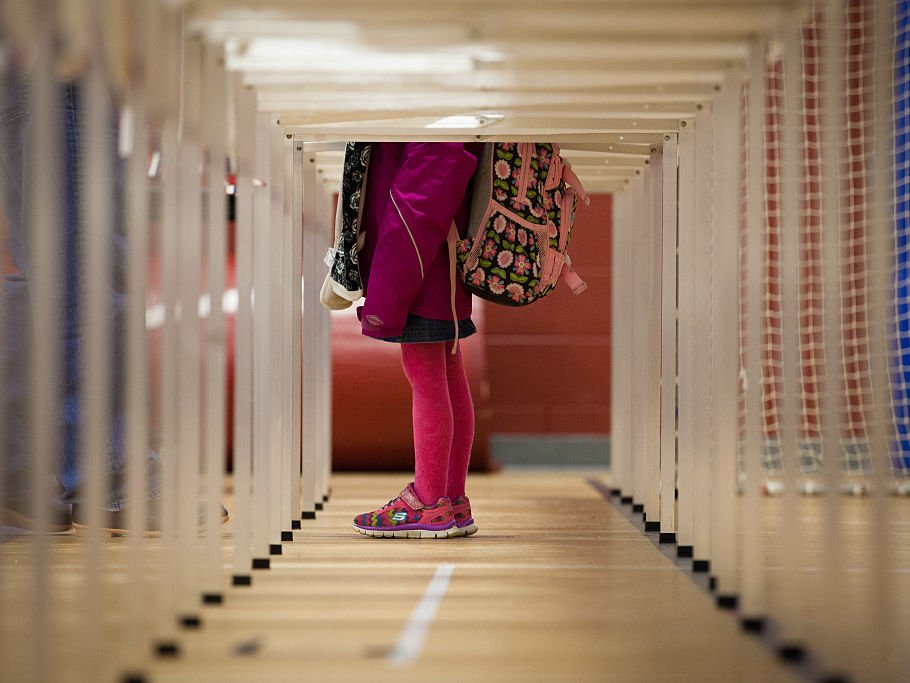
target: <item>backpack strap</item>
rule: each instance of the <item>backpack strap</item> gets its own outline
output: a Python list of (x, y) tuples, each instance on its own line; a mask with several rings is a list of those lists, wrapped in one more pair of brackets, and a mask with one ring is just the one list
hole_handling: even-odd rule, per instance
[(456, 356), (459, 338), (459, 323), (457, 315), (455, 299), (456, 299), (456, 248), (459, 235), (456, 224), (453, 219), (447, 238), (447, 242), (449, 258), (450, 282), (450, 296), (451, 308), (455, 329), (455, 338), (452, 349), (451, 354)]
[(563, 160), (562, 179), (575, 190), (579, 198), (584, 202), (587, 207), (590, 203), (590, 199), (577, 175), (571, 167), (571, 163), (567, 160)]
[(553, 154), (544, 184), (544, 190), (551, 190), (557, 187), (563, 179), (563, 173), (566, 161), (560, 156), (557, 145), (553, 144)]
[(558, 247), (559, 253), (564, 253), (566, 249), (569, 232), (568, 226), (571, 226), (571, 213), (573, 210), (577, 193), (574, 187), (570, 186), (565, 191), (562, 196), (560, 209), (561, 215), (560, 237)]
[(587, 285), (574, 270), (568, 254), (565, 255), (565, 263), (562, 269), (561, 275), (566, 284), (576, 296), (578, 295), (587, 289)]
[[(562, 197), (560, 209), (561, 213), (561, 222), (566, 223), (571, 221), (571, 216), (577, 195), (581, 197), (588, 205), (589, 199), (576, 175), (566, 161), (563, 170), (563, 175), (569, 185)], [(559, 263), (560, 272), (558, 273), (575, 295), (579, 295), (587, 288), (586, 284), (574, 270), (569, 256), (566, 251), (569, 229), (560, 229), (560, 238), (557, 253), (564, 257), (564, 263)]]

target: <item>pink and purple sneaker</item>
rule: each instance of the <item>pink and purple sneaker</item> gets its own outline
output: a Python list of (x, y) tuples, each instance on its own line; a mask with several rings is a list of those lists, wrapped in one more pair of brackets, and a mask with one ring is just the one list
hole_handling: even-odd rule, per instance
[(446, 538), (459, 533), (452, 504), (449, 498), (441, 497), (433, 505), (424, 505), (416, 494), (412, 482), (398, 496), (377, 510), (359, 515), (355, 518), (352, 526), (354, 530), (367, 536), (394, 538)]
[(467, 496), (460, 496), (452, 501), (457, 531), (452, 535), (457, 536), (468, 536), (472, 535), (478, 531), (478, 527), (474, 521), (471, 510), (470, 502)]

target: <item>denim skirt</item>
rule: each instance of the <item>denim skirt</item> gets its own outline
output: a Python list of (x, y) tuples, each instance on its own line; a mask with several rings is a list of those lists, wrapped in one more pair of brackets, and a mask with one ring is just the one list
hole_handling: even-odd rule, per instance
[[(383, 341), (398, 343), (429, 343), (451, 341), (455, 340), (455, 325), (453, 320), (436, 320), (413, 315), (409, 315), (401, 335), (396, 337), (379, 338)], [(477, 331), (472, 319), (468, 318), (459, 321), (458, 338), (463, 339), (469, 337)]]

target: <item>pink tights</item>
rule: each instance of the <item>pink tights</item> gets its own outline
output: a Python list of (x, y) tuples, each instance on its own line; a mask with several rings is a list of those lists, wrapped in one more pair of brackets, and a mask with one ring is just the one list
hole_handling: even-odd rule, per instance
[(403, 368), (412, 388), (412, 404), (415, 457), (415, 492), (425, 504), (433, 504), (439, 497), (447, 496), (453, 499), (465, 494), (465, 484), (474, 433), (474, 409), (460, 348), (454, 356), (450, 354), (451, 342), (411, 343), (401, 345)]

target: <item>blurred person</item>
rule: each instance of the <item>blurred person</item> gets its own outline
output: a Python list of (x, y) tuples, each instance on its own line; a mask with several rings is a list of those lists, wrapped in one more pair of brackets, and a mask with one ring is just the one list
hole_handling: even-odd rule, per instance
[[(30, 142), (39, 132), (33, 129), (27, 79), (9, 72), (0, 81), (0, 181), (2, 208), (8, 222), (7, 245), (11, 268), (3, 274), (1, 297), (5, 320), (0, 359), (3, 363), (0, 390), (0, 446), (3, 450), (3, 507), (0, 511), (0, 523), (32, 530), (29, 499), (31, 470), (29, 415), (29, 364), (32, 311), (29, 258), (29, 232), (46, 226), (28, 226), (30, 194), (56, 195), (60, 209), (59, 231), (61, 252), (60, 299), (61, 318), (60, 447), (55, 480), (49, 481), (52, 523), (49, 532), (64, 532), (84, 514), (80, 466), (80, 354), (81, 336), (80, 303), (80, 264), (81, 260), (80, 211), (82, 148), (79, 84), (72, 82), (62, 83), (59, 90), (60, 187), (30, 187), (29, 170)], [(110, 430), (106, 453), (110, 486), (105, 526), (113, 531), (125, 528), (124, 510), (126, 505), (124, 387), (126, 244), (123, 198), (124, 161), (116, 157), (116, 125), (111, 125), (111, 197), (114, 219), (110, 301), (111, 325), (111, 394)], [(147, 497), (154, 502), (159, 496), (159, 467), (157, 452), (147, 449)], [(148, 522), (148, 530), (157, 530), (157, 511), (152, 504)]]

